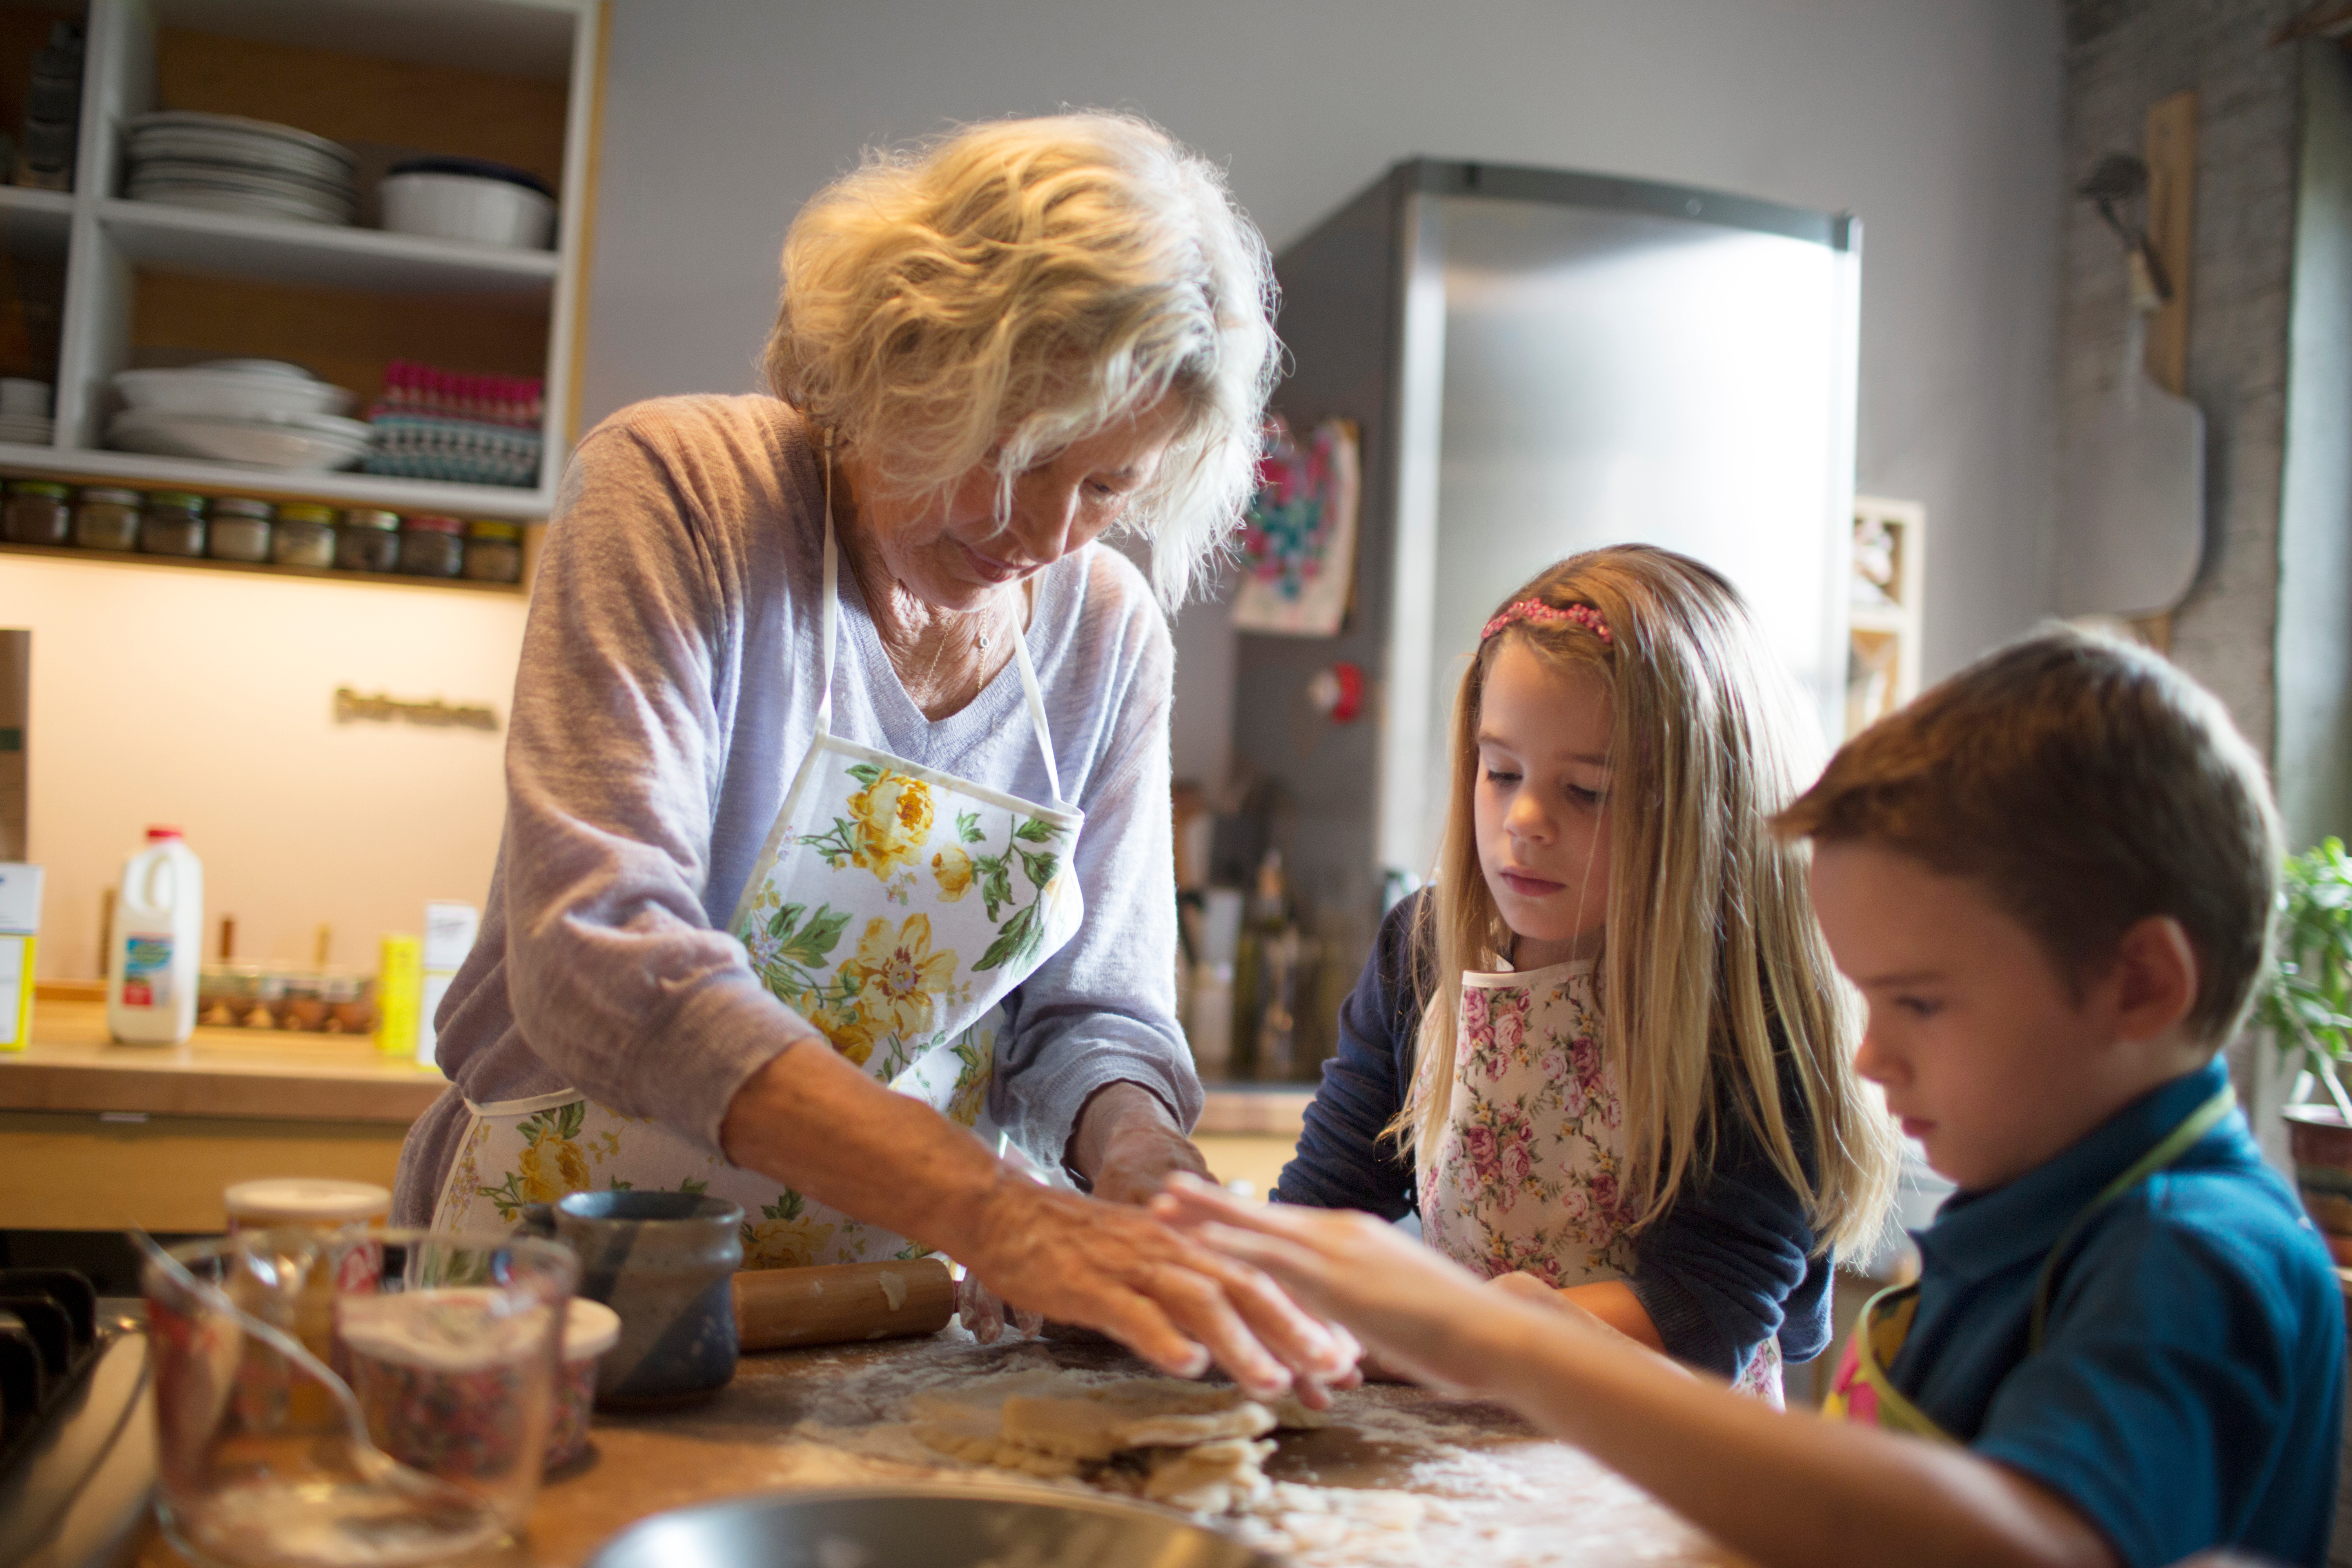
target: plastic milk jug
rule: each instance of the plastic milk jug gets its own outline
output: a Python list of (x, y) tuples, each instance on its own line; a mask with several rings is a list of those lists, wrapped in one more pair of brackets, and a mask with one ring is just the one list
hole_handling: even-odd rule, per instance
[(194, 1027), (203, 921), (203, 876), (201, 863), (175, 827), (153, 826), (147, 829), (147, 847), (126, 860), (110, 931), (106, 1003), (108, 1025), (114, 1040), (128, 1044), (172, 1045), (186, 1040)]

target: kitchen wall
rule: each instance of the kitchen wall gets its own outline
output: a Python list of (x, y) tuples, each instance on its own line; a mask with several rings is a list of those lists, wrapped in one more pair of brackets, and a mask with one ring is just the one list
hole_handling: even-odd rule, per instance
[[(2107, 151), (2141, 152), (2147, 108), (2181, 89), (2197, 89), (2199, 116), (2186, 391), (2207, 418), (2207, 547), (2200, 576), (2173, 621), (2171, 650), (2179, 662), (2215, 689), (2263, 754), (2273, 753), (2276, 706), (2282, 463), (2285, 442), (2291, 276), (2294, 268), (2299, 54), (2269, 43), (2274, 26), (2306, 8), (2308, 0), (2067, 0), (2064, 170), (2078, 179)], [(2062, 435), (2082, 430), (2116, 377), (2126, 319), (2125, 277), (2116, 244), (2088, 204), (2069, 200), (2064, 225), (2065, 266), (2060, 374)]]
[(213, 955), (220, 914), (237, 916), (240, 959), (310, 962), (317, 926), (332, 927), (334, 963), (373, 969), (382, 931), (419, 931), (426, 899), (482, 900), (502, 816), (501, 733), (379, 722), (334, 723), (334, 689), (493, 706), (503, 727), (522, 626), (521, 598), (421, 586), (282, 579), (133, 563), (7, 557), (0, 563), (0, 625), (33, 628), (29, 790), (32, 858), (47, 868), (38, 974), (82, 978), (97, 973), (101, 897), (151, 823), (182, 826), (206, 867), (207, 957)]
[[(1065, 0), (874, 0), (857, 6), (779, 5), (764, 0), (616, 0), (585, 348), (587, 417), (664, 392), (749, 389), (773, 300), (775, 252), (791, 212), (868, 143), (927, 132), (959, 119), (1096, 103), (1140, 109), (1228, 166), (1235, 190), (1277, 248), (1401, 156), (1425, 153), (1607, 170), (1861, 212), (1866, 224), (1859, 470), (1864, 488), (1926, 500), (1933, 524), (1927, 668), (1936, 674), (2032, 620), (2044, 604), (2057, 242), (2060, 33), (2053, 0), (1465, 0), (1443, 8), (1392, 0), (1185, 0), (1114, 7)], [(185, 826), (209, 868), (209, 910), (240, 916), (242, 957), (308, 959), (315, 924), (331, 924), (339, 963), (365, 963), (380, 931), (414, 928), (425, 898), (481, 896), (500, 822), (499, 739), (468, 731), (333, 725), (334, 687), (506, 705), (523, 611), (517, 601), (419, 588), (289, 582), (156, 567), (14, 559), (0, 562), (0, 625), (35, 628), (33, 854), (51, 868), (42, 974), (94, 973), (100, 895), (149, 821)], [(1230, 721), (1232, 637), (1213, 606), (1179, 619), (1178, 771), (1212, 780), (1222, 773)]]
[[(1864, 489), (1925, 500), (1931, 524), (1926, 666), (1931, 679), (2033, 621), (2046, 605), (2058, 235), (2061, 41), (2056, 0), (1181, 0), (1113, 7), (1071, 0), (872, 0), (856, 6), (782, 6), (754, 0), (615, 0), (586, 364), (588, 416), (660, 393), (749, 390), (773, 304), (775, 256), (789, 215), (866, 144), (929, 132), (957, 120), (1093, 104), (1138, 109), (1229, 167), (1234, 188), (1277, 249), (1400, 157), (1423, 153), (1624, 173), (1862, 214), (1865, 225), (1858, 474)], [(1213, 778), (1223, 771), (1232, 647), (1220, 613), (1197, 606), (1179, 619), (1178, 773)]]

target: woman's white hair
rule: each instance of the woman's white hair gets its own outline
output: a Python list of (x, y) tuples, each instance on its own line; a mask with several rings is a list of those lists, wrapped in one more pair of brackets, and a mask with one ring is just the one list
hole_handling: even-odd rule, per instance
[(883, 483), (907, 497), (943, 496), (976, 466), (992, 465), (999, 478), (999, 516), (1008, 516), (1014, 478), (1068, 446), (1174, 396), (1182, 414), (1160, 468), (1121, 521), (1150, 537), (1153, 584), (1164, 604), (1177, 605), (1228, 536), (1253, 489), (1264, 409), (1276, 374), (1276, 289), (1265, 240), (1232, 201), (1219, 169), (1132, 115), (1088, 112), (973, 124), (911, 150), (868, 152), (859, 167), (820, 192), (796, 216), (784, 241), (779, 313), (763, 358), (771, 388), (858, 451)]

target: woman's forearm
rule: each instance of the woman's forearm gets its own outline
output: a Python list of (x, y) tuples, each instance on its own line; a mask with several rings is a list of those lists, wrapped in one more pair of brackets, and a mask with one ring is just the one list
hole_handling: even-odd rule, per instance
[(1578, 1444), (1739, 1552), (1762, 1563), (1823, 1568), (1901, 1562), (1912, 1568), (1996, 1564), (2112, 1565), (2116, 1560), (2104, 1537), (2070, 1507), (2032, 1481), (1953, 1447), (1769, 1409), (1619, 1350), (1588, 1329), (1537, 1311), (1508, 1310), (1480, 1314), (1448, 1365), (1471, 1389), (1509, 1403), (1530, 1420)]
[(721, 1125), (722, 1148), (728, 1159), (853, 1216), (957, 1256), (969, 1257), (992, 1192), (1009, 1173), (977, 1137), (919, 1100), (892, 1091), (836, 1054), (820, 1037), (810, 1036), (772, 1058), (737, 1090)]

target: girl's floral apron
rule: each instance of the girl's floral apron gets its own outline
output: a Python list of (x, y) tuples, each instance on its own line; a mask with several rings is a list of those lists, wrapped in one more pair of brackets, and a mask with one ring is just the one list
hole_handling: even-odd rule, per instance
[[(833, 657), (838, 624), (838, 552), (829, 523), (824, 542), (821, 692), (815, 736), (729, 925), (769, 989), (877, 1079), (997, 1142), (984, 1111), (1005, 996), (1076, 931), (1084, 905), (1070, 863), (1083, 816), (1064, 804), (1037, 681), (1024, 636), (1015, 637), (1015, 661), (1055, 803), (1045, 807), (831, 735)], [(745, 1268), (791, 1267), (919, 1256), (921, 1247), (731, 1164), (666, 1128), (564, 1091), (526, 1100), (469, 1106), (471, 1122), (434, 1212), (436, 1229), (486, 1229), (513, 1221), (523, 1204), (606, 1187), (686, 1190), (728, 1198), (743, 1207)]]
[[(1435, 1165), (1420, 1173), (1421, 1218), (1426, 1242), (1488, 1279), (1523, 1270), (1559, 1289), (1629, 1278), (1634, 1260), (1630, 1227), (1643, 1206), (1625, 1186), (1622, 1100), (1617, 1078), (1603, 1051), (1592, 962), (1587, 959), (1522, 973), (1463, 974), (1454, 1086)], [(1735, 1386), (1781, 1405), (1780, 1356), (1777, 1341), (1767, 1339), (1742, 1368)]]

